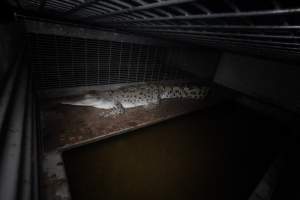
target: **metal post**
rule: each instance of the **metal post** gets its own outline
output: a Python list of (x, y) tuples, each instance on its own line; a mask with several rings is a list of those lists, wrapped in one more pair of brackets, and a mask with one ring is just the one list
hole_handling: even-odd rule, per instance
[(10, 102), (13, 91), (13, 89), (15, 81), (17, 74), (19, 64), (20, 60), (20, 56), (21, 57), (23, 56), (20, 54), (15, 64), (11, 70), (11, 71), (8, 76), (9, 76), (5, 84), (4, 85), (2, 92), (0, 96), (0, 134), (2, 137), (2, 130), (3, 124), (8, 108), (9, 102)]
[(24, 154), (23, 158), (22, 181), (21, 195), (23, 200), (31, 200), (32, 176), (32, 138), (32, 131), (33, 133), (32, 127), (33, 123), (32, 122), (32, 97), (31, 84), (29, 84), (29, 90), (27, 96), (27, 106), (26, 111), (27, 109), (26, 116), (24, 135), (24, 145), (23, 150)]
[(26, 96), (28, 81), (28, 74), (27, 69), (25, 66), (22, 70), (17, 83), (19, 83), (16, 88), (10, 115), (8, 119), (8, 125), (6, 134), (5, 141), (3, 141), (3, 151), (1, 152), (0, 180), (0, 199), (7, 200), (15, 200), (17, 196), (17, 192), (18, 186), (20, 165), (23, 134), (24, 117), (25, 111), (26, 100)]

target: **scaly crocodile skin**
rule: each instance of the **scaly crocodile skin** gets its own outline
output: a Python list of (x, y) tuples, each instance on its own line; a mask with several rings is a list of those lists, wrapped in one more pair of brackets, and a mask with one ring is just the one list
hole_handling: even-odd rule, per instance
[(92, 106), (97, 108), (108, 109), (114, 109), (117, 111), (114, 113), (122, 113), (126, 111), (124, 109), (139, 106), (143, 106), (151, 104), (159, 104), (161, 100), (166, 99), (182, 98), (185, 99), (204, 99), (207, 95), (209, 91), (209, 87), (204, 86), (200, 87), (195, 85), (187, 86), (189, 85), (170, 85), (148, 84), (142, 84), (144, 85), (129, 86), (125, 87), (115, 90), (110, 90), (102, 92), (95, 92), (92, 94), (88, 94), (78, 100), (74, 101), (65, 101), (61, 104), (66, 104), (84, 106)]

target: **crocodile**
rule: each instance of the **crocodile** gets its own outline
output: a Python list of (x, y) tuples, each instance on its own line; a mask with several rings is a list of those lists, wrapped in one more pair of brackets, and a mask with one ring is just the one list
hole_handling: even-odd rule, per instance
[(166, 99), (203, 99), (207, 96), (209, 91), (209, 87), (205, 86), (200, 87), (196, 85), (170, 85), (148, 84), (143, 84), (141, 85), (129, 86), (120, 88), (115, 90), (110, 90), (98, 92), (99, 91), (94, 91), (87, 94), (76, 100), (64, 101), (60, 102), (63, 104), (75, 105), (80, 106), (91, 106), (96, 108), (107, 109), (114, 109), (118, 111), (116, 112), (123, 113), (127, 108), (131, 108), (139, 106), (146, 106), (150, 104), (159, 104), (161, 100)]

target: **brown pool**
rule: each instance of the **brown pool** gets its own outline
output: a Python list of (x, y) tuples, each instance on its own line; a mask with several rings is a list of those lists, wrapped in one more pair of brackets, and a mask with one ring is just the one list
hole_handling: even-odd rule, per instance
[(229, 103), (225, 103), (212, 108), (200, 111), (128, 133), (64, 152), (63, 157), (73, 200), (132, 200), (139, 199), (164, 200), (168, 199), (177, 200), (195, 199), (212, 200), (222, 199), (235, 200), (247, 199), (279, 151), (283, 136), (286, 130), (281, 124), (240, 105)]

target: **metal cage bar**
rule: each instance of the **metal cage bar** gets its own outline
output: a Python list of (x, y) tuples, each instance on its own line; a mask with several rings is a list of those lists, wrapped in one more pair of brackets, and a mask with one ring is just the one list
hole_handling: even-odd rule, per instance
[[(295, 1), (275, 0), (262, 1), (256, 0), (247, 0), (241, 1), (231, 0), (209, 1), (184, 0), (113, 0), (101, 1), (97, 0), (79, 1), (75, 1), (41, 0), (38, 5), (43, 6), (43, 10), (52, 13), (47, 16), (54, 19), (58, 15), (60, 20), (71, 21), (99, 27), (111, 28), (117, 31), (127, 31), (131, 33), (146, 34), (157, 37), (161, 37), (164, 35), (173, 35), (172, 40), (176, 41), (179, 40), (191, 43), (189, 37), (201, 37), (202, 42), (198, 45), (204, 44), (204, 40), (211, 42), (217, 36), (227, 39), (234, 40), (232, 39), (243, 40), (246, 44), (256, 41), (262, 43), (266, 41), (274, 43), (283, 43), (286, 48), (292, 49), (299, 44), (300, 34), (300, 3)], [(39, 12), (36, 0), (20, 0), (20, 4), (23, 5), (24, 10), (33, 10)], [(221, 40), (214, 41), (222, 44)], [(273, 48), (272, 45), (267, 48)]]

